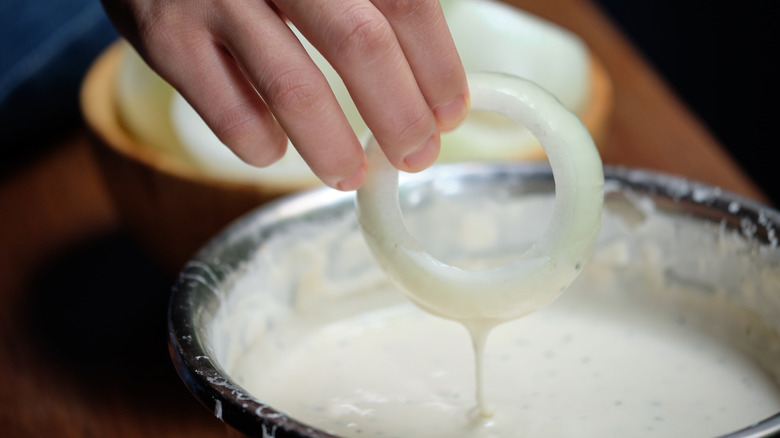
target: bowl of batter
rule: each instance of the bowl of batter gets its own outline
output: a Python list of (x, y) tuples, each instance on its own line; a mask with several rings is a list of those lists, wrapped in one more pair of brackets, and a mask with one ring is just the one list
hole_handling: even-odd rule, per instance
[[(576, 268), (582, 272), (561, 297), (547, 307), (492, 330), (483, 351), (481, 393), (489, 409), (477, 410), (474, 350), (462, 325), (422, 312), (389, 282), (365, 243), (356, 217), (354, 194), (321, 189), (273, 202), (240, 219), (210, 242), (182, 269), (172, 294), (169, 312), (170, 348), (175, 367), (192, 393), (234, 432), (254, 437), (512, 437), (695, 436), (762, 437), (780, 432), (780, 254), (777, 231), (780, 226), (780, 212), (716, 188), (670, 176), (639, 170), (605, 167), (605, 191), (602, 226), (591, 258)], [(463, 164), (439, 166), (401, 180), (399, 198), (407, 227), (425, 249), (442, 261), (469, 269), (490, 269), (518, 257), (540, 236), (552, 216), (554, 185), (549, 166), (528, 164)]]

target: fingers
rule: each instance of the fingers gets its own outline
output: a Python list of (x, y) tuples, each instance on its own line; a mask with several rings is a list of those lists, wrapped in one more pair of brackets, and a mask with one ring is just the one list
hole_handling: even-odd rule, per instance
[(424, 1), (371, 0), (389, 21), (415, 76), (417, 82), (429, 106), (433, 111), (439, 129), (446, 132), (456, 128), (466, 117), (469, 107), (469, 97), (466, 76), (438, 0)]
[(231, 57), (219, 47), (212, 47), (211, 50), (201, 50), (199, 56), (202, 60), (190, 69), (186, 69), (186, 77), (180, 78), (177, 72), (171, 74), (175, 86), (199, 114), (220, 140), (245, 162), (254, 166), (263, 167), (273, 164), (284, 154), (287, 146), (287, 136), (256, 91), (252, 87)]
[(292, 31), (273, 8), (263, 2), (255, 7), (235, 13), (228, 12), (223, 15), (224, 23), (218, 23), (218, 34), (252, 83), (313, 172), (329, 186), (345, 190), (355, 189), (362, 184), (365, 173), (365, 156), (361, 146), (330, 88), (328, 82), (308, 55)]
[(356, 189), (362, 184), (365, 174), (365, 154), (324, 78), (278, 13), (265, 2), (254, 4), (205, 2), (185, 12), (159, 8), (156, 13), (154, 29), (140, 45), (148, 47), (146, 60), (183, 95), (219, 138), (246, 162), (259, 166), (271, 165), (284, 153), (288, 136), (314, 173), (326, 184), (342, 190)]
[(287, 143), (287, 137), (263, 101), (246, 78), (232, 57), (202, 24), (201, 18), (170, 11), (159, 11), (155, 18), (158, 22), (154, 31), (144, 35), (139, 45), (147, 62), (182, 94), (209, 126), (221, 141), (232, 149), (235, 154), (247, 163), (258, 166), (267, 166), (278, 160), (284, 153)]
[(329, 85), (284, 20), (290, 19), (341, 75), (362, 116), (393, 165), (404, 171), (419, 171), (432, 164), (439, 152), (439, 132), (452, 129), (464, 119), (468, 109), (468, 92), (465, 76), (437, 0), (277, 0), (212, 2), (205, 0), (191, 0), (184, 8), (181, 3), (146, 0), (131, 0), (115, 2), (133, 10), (124, 14), (133, 16), (127, 34), (153, 68), (179, 90), (223, 142), (248, 163), (261, 166), (271, 164), (283, 154), (288, 136), (315, 174), (330, 186), (344, 190), (359, 188), (365, 176), (366, 158)]
[[(368, 0), (313, 0), (305, 2), (290, 0), (274, 0), (277, 6), (326, 57), (343, 79), (362, 116), (390, 161), (397, 168), (408, 171), (420, 171), (435, 161), (439, 150), (439, 131), (436, 118), (427, 99), (438, 105), (454, 100), (460, 95), (467, 95), (465, 78), (456, 55), (442, 56), (408, 42), (420, 36), (425, 18), (413, 19), (401, 9), (390, 11), (392, 16), (388, 17)], [(438, 62), (438, 58), (445, 58), (447, 66), (441, 68), (445, 73), (446, 85), (436, 85), (438, 69), (423, 69), (419, 84), (414, 65)], [(403, 40), (408, 47), (403, 47), (390, 20), (397, 21), (399, 30), (415, 29), (416, 35)], [(427, 3), (429, 17), (441, 13), (436, 0), (422, 0), (416, 3)], [(461, 71), (462, 81), (453, 94), (445, 91), (459, 75), (449, 70)], [(425, 92), (421, 90), (420, 84), (427, 85)], [(408, 48), (412, 52), (411, 56), (404, 51)], [(436, 47), (447, 45), (437, 42)], [(407, 57), (414, 58), (411, 64)]]

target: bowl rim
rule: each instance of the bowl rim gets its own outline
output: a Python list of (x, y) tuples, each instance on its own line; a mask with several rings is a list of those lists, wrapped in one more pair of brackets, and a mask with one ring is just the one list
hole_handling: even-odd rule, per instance
[[(257, 399), (230, 378), (216, 361), (211, 359), (207, 348), (200, 338), (192, 316), (198, 313), (196, 302), (192, 297), (198, 288), (212, 289), (218, 285), (220, 277), (207, 266), (218, 254), (221, 248), (236, 235), (247, 229), (294, 217), (304, 211), (328, 207), (343, 208), (354, 208), (354, 194), (321, 188), (278, 199), (256, 209), (240, 218), (207, 243), (180, 272), (171, 293), (168, 311), (168, 338), (169, 350), (175, 369), (187, 387), (200, 402), (216, 416), (231, 427), (249, 436), (317, 438), (333, 438), (338, 436), (299, 422)], [(721, 212), (720, 220), (729, 215), (728, 225), (740, 230), (745, 220), (757, 225), (751, 235), (780, 252), (775, 231), (780, 229), (780, 211), (750, 199), (710, 185), (655, 171), (617, 166), (604, 166), (606, 191), (621, 189), (646, 193), (666, 211), (691, 211), (689, 207), (694, 206), (695, 215), (704, 219), (717, 219), (706, 216), (706, 212)], [(541, 163), (459, 163), (438, 165), (421, 174), (409, 175), (401, 184), (437, 179), (478, 177), (489, 173), (523, 178), (553, 180), (549, 165)], [(753, 438), (780, 435), (780, 412), (763, 420), (722, 436), (722, 438)]]

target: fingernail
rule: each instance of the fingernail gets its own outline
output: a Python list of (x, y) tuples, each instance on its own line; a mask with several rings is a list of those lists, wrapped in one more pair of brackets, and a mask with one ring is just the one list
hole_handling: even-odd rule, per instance
[(435, 134), (429, 138), (427, 142), (418, 150), (404, 157), (403, 162), (407, 166), (408, 170), (414, 172), (422, 170), (433, 164), (438, 156), (440, 148), (439, 136)]
[(356, 190), (362, 185), (365, 179), (366, 175), (367, 162), (365, 160), (361, 165), (359, 169), (351, 176), (343, 180), (336, 184), (336, 188), (339, 190), (344, 191)]
[(440, 105), (433, 110), (439, 130), (443, 132), (449, 131), (455, 129), (466, 117), (468, 113), (469, 107), (468, 97), (465, 95), (460, 95), (459, 97), (447, 103)]

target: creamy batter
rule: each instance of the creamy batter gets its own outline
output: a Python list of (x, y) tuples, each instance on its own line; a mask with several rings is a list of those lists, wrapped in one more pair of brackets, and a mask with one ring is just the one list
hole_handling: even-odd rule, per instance
[(580, 273), (582, 267), (589, 258), (600, 229), (604, 190), (604, 178), (601, 160), (591, 136), (579, 118), (546, 90), (526, 79), (495, 73), (469, 73), (468, 78), (472, 108), (500, 114), (525, 127), (538, 139), (547, 156), (555, 181), (554, 209), (548, 225), (528, 250), (493, 268), (472, 267), (450, 264), (430, 254), (409, 231), (403, 218), (398, 195), (399, 172), (389, 162), (375, 139), (367, 144), (368, 169), (365, 182), (356, 194), (356, 212), (366, 242), (376, 261), (391, 280), (417, 305), (431, 314), (458, 322), (468, 330), (475, 354), (476, 397), (479, 415), (487, 419), (494, 414), (485, 402), (483, 381), (483, 356), (488, 335), (498, 325), (531, 314), (557, 299)]
[[(297, 235), (271, 242), (237, 283), (214, 325), (215, 353), (233, 378), (261, 400), (305, 423), (348, 437), (354, 437), (679, 436), (713, 436), (739, 429), (780, 411), (780, 392), (776, 387), (780, 357), (780, 338), (750, 297), (737, 308), (732, 294), (749, 290), (754, 299), (777, 287), (776, 271), (763, 272), (754, 260), (727, 257), (750, 249), (728, 233), (712, 233), (653, 216), (649, 206), (621, 200), (607, 204), (616, 214), (606, 214), (604, 229), (593, 260), (561, 299), (539, 312), (494, 329), (485, 352), (485, 398), (495, 415), (486, 419), (476, 413), (473, 355), (466, 331), (459, 324), (424, 314), (384, 281), (351, 221), (326, 225), (328, 231), (296, 229)], [(496, 207), (479, 207), (440, 233), (459, 236), (461, 251), (479, 253), (473, 233), (496, 237), (491, 246), (513, 245), (538, 235), (538, 228), (529, 223), (528, 234), (511, 243), (498, 223), (480, 220), (496, 216)], [(535, 211), (541, 225), (548, 219), (549, 198), (499, 206), (510, 228), (514, 218)], [(430, 229), (426, 222), (452, 218), (451, 209), (465, 210), (460, 205), (434, 205), (422, 216), (409, 215), (411, 228)], [(696, 256), (679, 254), (669, 258), (665, 247), (686, 241), (696, 242)], [(485, 224), (478, 231), (464, 224)], [(436, 236), (427, 236), (430, 248)]]
[[(473, 357), (467, 334), (458, 324), (427, 315), (410, 304), (399, 304), (326, 325), (272, 355), (262, 345), (249, 351), (232, 373), (249, 390), (273, 406), (291, 413), (295, 418), (345, 436), (407, 437), (578, 436), (713, 436), (742, 427), (780, 410), (780, 394), (770, 376), (752, 359), (762, 353), (749, 347), (748, 330), (767, 330), (751, 325), (750, 319), (701, 300), (686, 303), (658, 302), (641, 297), (648, 292), (640, 283), (629, 297), (614, 297), (616, 292), (582, 280), (550, 308), (492, 331), (485, 357), (485, 394), (495, 415), (487, 420), (475, 414)], [(716, 327), (712, 321), (726, 317), (733, 327)], [(723, 331), (733, 338), (724, 341)]]

